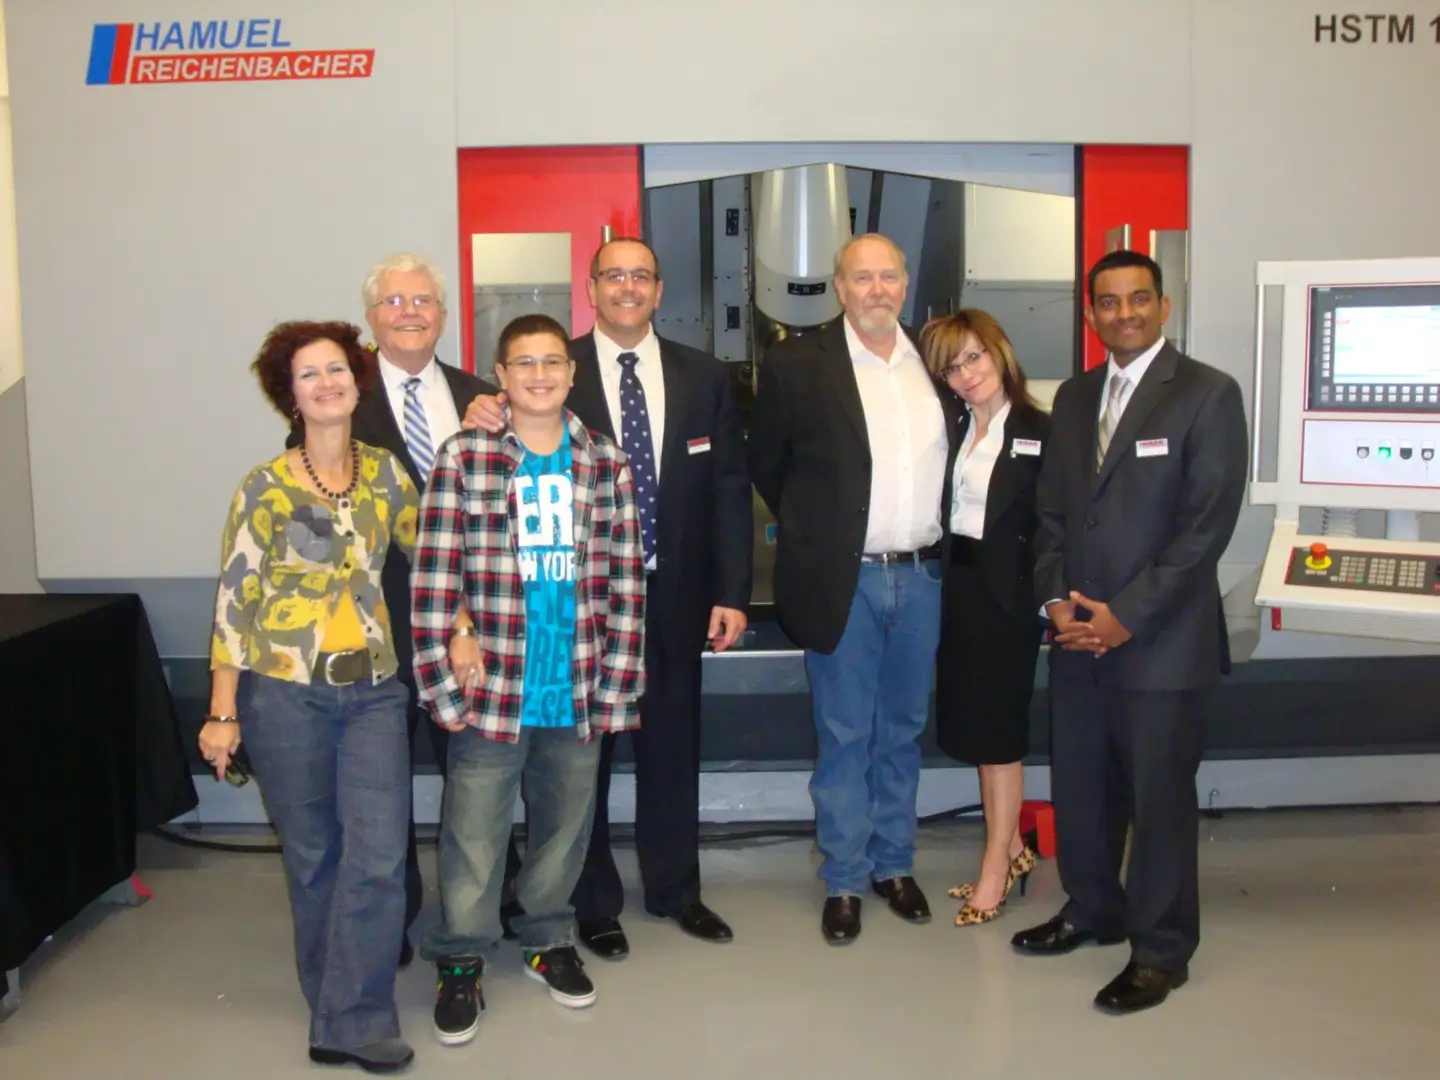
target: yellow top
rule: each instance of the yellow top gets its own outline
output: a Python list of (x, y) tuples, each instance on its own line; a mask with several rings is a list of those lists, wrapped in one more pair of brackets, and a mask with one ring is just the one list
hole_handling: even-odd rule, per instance
[(341, 594), (331, 613), (319, 648), (320, 652), (329, 653), (366, 649), (367, 645), (365, 634), (352, 594), (347, 591)]

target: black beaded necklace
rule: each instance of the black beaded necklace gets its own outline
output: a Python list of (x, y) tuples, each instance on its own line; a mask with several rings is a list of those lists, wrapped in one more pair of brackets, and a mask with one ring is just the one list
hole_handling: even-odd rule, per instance
[(311, 480), (322, 495), (333, 500), (341, 500), (346, 499), (353, 494), (357, 486), (361, 470), (359, 442), (351, 439), (351, 467), (352, 475), (348, 486), (343, 492), (335, 492), (328, 489), (320, 480), (303, 443), (300, 447), (302, 462)]

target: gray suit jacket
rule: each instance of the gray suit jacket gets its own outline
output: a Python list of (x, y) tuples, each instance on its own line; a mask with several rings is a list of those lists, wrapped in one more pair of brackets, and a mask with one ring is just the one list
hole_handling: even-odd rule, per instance
[(1098, 662), (1110, 684), (1127, 690), (1170, 691), (1202, 689), (1213, 684), (1228, 662), (1216, 567), (1233, 534), (1246, 488), (1248, 438), (1240, 386), (1229, 375), (1183, 355), (1166, 344), (1134, 390), (1100, 469), (1095, 468), (1098, 416), (1108, 368), (1103, 366), (1066, 381), (1055, 396), (1049, 444), (1037, 486), (1036, 603), (1067, 597), (1072, 589), (1108, 605), (1133, 638), (1097, 661), (1091, 654), (1050, 650), (1052, 678), (1075, 675)]

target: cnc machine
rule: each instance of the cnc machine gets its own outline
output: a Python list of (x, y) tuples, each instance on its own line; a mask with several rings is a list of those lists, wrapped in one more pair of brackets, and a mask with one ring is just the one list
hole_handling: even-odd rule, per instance
[[(1440, 258), (1258, 264), (1255, 425), (1262, 427), (1266, 393), (1278, 364), (1278, 432), (1255, 431), (1249, 501), (1276, 506), (1276, 518), (1255, 601), (1269, 611), (1270, 629), (1440, 644), (1440, 544), (1420, 541), (1420, 514), (1440, 507)], [(1385, 512), (1384, 538), (1359, 537), (1356, 518), (1365, 510)], [(1279, 304), (1279, 348), (1265, 330)], [(1314, 519), (1302, 528), (1302, 508)]]

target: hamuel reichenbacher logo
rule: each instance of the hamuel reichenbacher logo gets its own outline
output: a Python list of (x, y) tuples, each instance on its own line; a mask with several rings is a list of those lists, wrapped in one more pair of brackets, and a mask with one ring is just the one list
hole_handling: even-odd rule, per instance
[(369, 78), (374, 70), (374, 49), (315, 49), (297, 46), (292, 42), (281, 18), (255, 18), (238, 20), (176, 21), (95, 24), (86, 77), (87, 85), (124, 85)]

